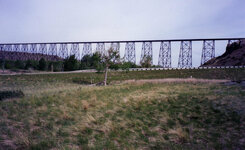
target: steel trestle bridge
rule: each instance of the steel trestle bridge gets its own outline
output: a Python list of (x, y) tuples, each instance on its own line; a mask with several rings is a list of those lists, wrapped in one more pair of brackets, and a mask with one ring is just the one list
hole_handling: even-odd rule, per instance
[(172, 68), (171, 61), (171, 43), (176, 42), (180, 42), (180, 47), (178, 63), (179, 68), (192, 68), (192, 43), (198, 41), (203, 42), (201, 60), (201, 65), (211, 59), (215, 57), (215, 41), (227, 41), (227, 44), (232, 44), (230, 43), (236, 42), (240, 44), (245, 38), (211, 38), (209, 39), (182, 39), (160, 40), (147, 40), (125, 41), (99, 41), (77, 42), (60, 42), (38, 43), (0, 43), (0, 59), (13, 60), (27, 60), (29, 59), (38, 60), (43, 57), (48, 60), (53, 61), (60, 60), (72, 55), (74, 55), (79, 61), (84, 55), (93, 55), (92, 48), (92, 44), (96, 44), (96, 51), (104, 55), (106, 51), (105, 44), (109, 44), (114, 50), (118, 51), (120, 50), (120, 46), (123, 42), (125, 45), (125, 50), (124, 61), (129, 62), (136, 63), (136, 50), (135, 43), (142, 43), (141, 55), (140, 59), (142, 60), (147, 57), (151, 59), (151, 63), (153, 63), (153, 56), (152, 43), (160, 43), (158, 61), (158, 65), (164, 68)]

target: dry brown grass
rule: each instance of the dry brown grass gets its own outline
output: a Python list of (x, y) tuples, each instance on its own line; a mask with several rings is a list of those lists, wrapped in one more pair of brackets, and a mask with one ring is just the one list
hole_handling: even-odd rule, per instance
[(168, 130), (168, 134), (173, 135), (175, 135), (179, 138), (175, 139), (177, 138), (174, 138), (172, 140), (177, 143), (182, 142), (182, 141), (187, 139), (188, 137), (188, 136), (187, 132), (182, 129), (184, 128), (179, 127), (177, 128)]
[(87, 110), (89, 108), (89, 104), (86, 100), (82, 100), (82, 106), (84, 110)]

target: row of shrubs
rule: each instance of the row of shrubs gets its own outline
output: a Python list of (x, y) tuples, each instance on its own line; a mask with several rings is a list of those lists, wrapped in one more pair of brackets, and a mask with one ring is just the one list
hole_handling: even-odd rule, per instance
[(0, 63), (2, 68), (7, 69), (13, 69), (11, 70), (18, 69), (24, 69), (26, 70), (31, 69), (35, 70), (50, 71), (62, 71), (63, 69), (63, 61), (47, 61), (43, 58), (38, 61), (36, 60), (29, 60), (25, 61), (19, 60), (14, 61), (12, 60), (4, 60), (6, 61), (1, 60)]
[[(75, 56), (71, 56), (61, 61), (47, 61), (43, 58), (42, 57), (39, 61), (35, 60), (26, 60), (28, 61), (18, 60), (15, 61), (11, 60), (0, 60), (0, 66), (1, 68), (14, 70), (17, 69), (23, 69), (27, 70), (32, 69), (32, 70), (51, 71), (57, 72), (60, 71), (72, 71), (76, 70), (95, 69), (99, 71), (105, 70), (104, 69), (104, 65), (100, 62), (100, 58), (96, 58), (92, 56), (86, 56), (81, 61), (75, 60)], [(139, 67), (132, 63), (117, 63), (119, 64), (114, 64), (110, 66), (110, 69), (114, 69), (116, 70), (121, 68), (122, 69), (132, 68)]]
[[(0, 62), (1, 66), (6, 69), (29, 69), (45, 71), (55, 71), (53, 72), (62, 71), (69, 71), (80, 70), (91, 69), (95, 69), (99, 72), (103, 70), (105, 66), (102, 62), (102, 58), (100, 54), (99, 53), (95, 53), (92, 55), (85, 55), (80, 61), (75, 58), (75, 55), (70, 56), (65, 59), (61, 61), (48, 61), (43, 58), (42, 57), (39, 61), (35, 60), (26, 60), (28, 61), (16, 60), (17, 61), (5, 60), (6, 61), (0, 60)], [(127, 70), (130, 68), (134, 68), (147, 67), (147, 66), (140, 65), (142, 66), (137, 66), (136, 64), (129, 62), (121, 62), (120, 60), (110, 65), (110, 69), (116, 70), (120, 69)], [(151, 66), (149, 67), (153, 67), (155, 66)]]

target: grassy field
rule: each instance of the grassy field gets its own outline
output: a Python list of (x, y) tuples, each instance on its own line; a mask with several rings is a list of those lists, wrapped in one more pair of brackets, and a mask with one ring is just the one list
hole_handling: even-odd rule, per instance
[(245, 89), (238, 85), (228, 86), (221, 83), (165, 83), (157, 84), (140, 82), (122, 83), (118, 84), (118, 81), (133, 79), (151, 79), (189, 77), (212, 79), (224, 79), (241, 80), (245, 78), (245, 73), (244, 69), (228, 70), (219, 69), (221, 70), (202, 70), (198, 72), (194, 70), (186, 71), (149, 71), (122, 73), (116, 72), (111, 72), (109, 80), (111, 84), (107, 87), (99, 86), (89, 86), (85, 84), (103, 81), (103, 74), (90, 73), (39, 75), (0, 76), (0, 91), (13, 90), (22, 90), (25, 96), (21, 98), (16, 98), (0, 101), (0, 149), (103, 149), (226, 149), (245, 149)]
[[(92, 84), (100, 82), (103, 82), (104, 77), (104, 73), (70, 73), (66, 74), (52, 74), (32, 75), (28, 75), (0, 76), (0, 90), (19, 90), (19, 89), (23, 91), (27, 94), (34, 92), (39, 93), (43, 91), (50, 91), (60, 89), (69, 89), (75, 86), (78, 86), (86, 84)], [(142, 71), (120, 72), (109, 72), (108, 79), (108, 83), (119, 81), (135, 79), (152, 79), (175, 78), (187, 78), (194, 77), (192, 78), (213, 79), (227, 79), (237, 81), (241, 80), (245, 80), (245, 68), (239, 69), (209, 69), (195, 70), (197, 69), (189, 70), (177, 70), (155, 71)], [(55, 87), (55, 89), (52, 88)]]

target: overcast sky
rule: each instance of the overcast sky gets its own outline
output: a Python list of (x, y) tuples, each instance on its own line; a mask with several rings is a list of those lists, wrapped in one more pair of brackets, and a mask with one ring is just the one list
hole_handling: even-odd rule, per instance
[[(245, 0), (0, 0), (0, 43), (23, 42), (29, 42), (84, 41), (113, 40), (134, 40), (190, 38), (209, 38), (240, 37), (245, 37)], [(193, 60), (194, 66), (199, 65), (200, 51), (193, 50), (193, 57), (199, 58)], [(176, 49), (172, 51), (174, 59), (172, 63), (176, 63), (179, 49), (179, 45), (175, 45)], [(220, 49), (216, 49), (216, 55), (221, 54), (224, 50), (221, 43)], [(155, 45), (154, 50), (154, 58), (158, 55), (159, 47)], [(139, 46), (137, 55), (140, 55), (141, 48)], [(153, 63), (158, 62), (156, 58)]]

